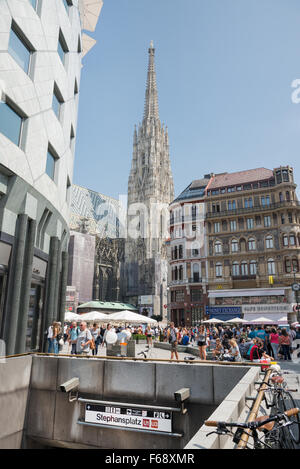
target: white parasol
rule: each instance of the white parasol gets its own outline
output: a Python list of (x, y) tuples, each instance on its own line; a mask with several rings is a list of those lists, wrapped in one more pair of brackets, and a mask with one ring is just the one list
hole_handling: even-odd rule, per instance
[(250, 323), (257, 324), (273, 324), (274, 322), (276, 323), (277, 321), (273, 321), (265, 317), (260, 317), (255, 319), (251, 321), (250, 322)]
[(226, 321), (226, 323), (240, 324), (245, 323), (243, 324), (247, 323), (247, 321), (241, 318), (236, 317), (236, 318), (231, 319)]
[(108, 315), (100, 312), (98, 311), (92, 311), (90, 312), (81, 314), (80, 316), (81, 320), (86, 321), (107, 321), (108, 319)]
[(205, 321), (202, 321), (203, 324), (215, 324), (220, 323), (218, 324), (224, 323), (224, 321), (216, 319), (217, 318), (213, 318)]
[(118, 312), (107, 315), (107, 318), (108, 322), (123, 322), (133, 324), (157, 324), (157, 321), (146, 316), (135, 313), (131, 311), (126, 310)]
[(82, 320), (81, 316), (75, 313), (71, 312), (66, 312), (64, 318), (64, 322), (71, 322), (75, 321), (78, 322)]

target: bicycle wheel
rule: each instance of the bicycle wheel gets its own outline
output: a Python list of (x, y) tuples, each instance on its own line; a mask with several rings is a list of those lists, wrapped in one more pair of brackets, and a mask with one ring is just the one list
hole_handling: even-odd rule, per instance
[[(272, 430), (272, 434), (277, 445), (277, 447), (284, 449), (295, 449), (294, 442), (291, 436), (289, 429), (291, 427), (281, 427), (279, 423), (276, 423), (274, 429)], [(285, 411), (283, 403), (283, 399), (280, 398), (282, 393), (274, 394), (274, 405), (271, 411), (271, 417), (279, 413), (283, 413)]]
[[(293, 424), (287, 427), (289, 431), (291, 437), (294, 442), (294, 443), (298, 444), (300, 441), (300, 421), (299, 414), (290, 417), (290, 419), (293, 423)], [(282, 402), (283, 410), (286, 411), (297, 407), (293, 398), (291, 394), (287, 391), (283, 391), (281, 394), (281, 398)]]

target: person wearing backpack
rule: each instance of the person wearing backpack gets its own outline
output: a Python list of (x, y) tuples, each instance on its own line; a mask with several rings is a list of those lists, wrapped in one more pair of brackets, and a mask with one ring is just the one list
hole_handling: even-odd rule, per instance
[(80, 330), (77, 326), (77, 322), (73, 322), (67, 332), (68, 334), (68, 341), (71, 346), (71, 354), (76, 354), (76, 344), (77, 340)]
[(171, 345), (171, 359), (172, 361), (175, 353), (175, 355), (176, 359), (179, 360), (178, 353), (178, 348), (177, 350), (178, 342), (178, 331), (175, 327), (174, 322), (172, 322), (171, 321), (170, 326), (167, 332), (167, 339), (168, 341)]

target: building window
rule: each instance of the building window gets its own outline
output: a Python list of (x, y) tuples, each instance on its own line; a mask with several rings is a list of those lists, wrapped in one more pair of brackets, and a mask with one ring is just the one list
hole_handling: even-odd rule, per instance
[(232, 276), (237, 277), (235, 276), (239, 276), (240, 272), (240, 271), (239, 263), (238, 262), (234, 262), (232, 265)]
[(235, 210), (236, 208), (236, 201), (228, 201), (228, 210)]
[(37, 8), (37, 0), (29, 0), (31, 4), (35, 11)]
[(184, 290), (179, 290), (175, 291), (175, 301), (178, 302), (184, 302)]
[(29, 71), (31, 54), (33, 51), (29, 45), (27, 41), (24, 40), (23, 35), (21, 36), (15, 24), (16, 23), (12, 23), (10, 34), (8, 50), (10, 54), (18, 64), (24, 71), (27, 75)]
[(293, 258), (292, 260), (292, 264), (293, 272), (299, 272), (299, 262), (297, 258)]
[(230, 230), (232, 231), (236, 231), (237, 229), (237, 224), (236, 220), (231, 220), (230, 223)]
[(202, 290), (200, 289), (191, 289), (191, 302), (201, 302), (202, 300)]
[(293, 223), (293, 217), (291, 212), (288, 212), (288, 221), (289, 223)]
[(264, 227), (270, 227), (271, 225), (271, 217), (269, 216), (264, 216)]
[(253, 229), (254, 227), (254, 219), (252, 218), (248, 218), (247, 221), (247, 229)]
[(250, 264), (250, 275), (256, 275), (257, 273), (257, 265), (256, 261), (251, 261)]
[(69, 14), (69, 9), (71, 5), (72, 7), (72, 4), (70, 0), (63, 0), (63, 3), (66, 10), (67, 14)]
[(275, 261), (272, 259), (268, 259), (267, 266), (268, 271), (268, 275), (275, 275), (276, 272), (275, 267)]
[(245, 199), (244, 203), (244, 207), (247, 208), (253, 208), (253, 199), (251, 198), (247, 198), (249, 199)]
[(7, 102), (0, 101), (0, 132), (13, 142), (15, 145), (19, 146), (20, 144), (22, 127), (23, 119)]
[(291, 234), (289, 239), (290, 245), (291, 246), (295, 246), (296, 244), (296, 238), (294, 234)]
[(57, 51), (64, 66), (65, 64), (65, 57), (68, 50), (66, 43), (63, 36), (62, 32), (60, 30), (59, 34), (58, 43), (58, 47)]
[(252, 251), (256, 250), (256, 242), (254, 238), (250, 238), (248, 241), (248, 250), (251, 251)]
[(215, 254), (221, 254), (222, 252), (222, 243), (220, 241), (216, 241), (215, 244)]
[(289, 246), (289, 240), (287, 235), (284, 235), (283, 238), (283, 246), (285, 247)]
[(47, 154), (46, 171), (46, 173), (53, 181), (55, 177), (55, 167), (57, 158), (53, 155), (53, 153), (49, 147)]
[(243, 276), (247, 276), (248, 274), (248, 266), (247, 261), (246, 263), (245, 261), (241, 263), (241, 275)]
[(239, 245), (237, 240), (235, 239), (231, 241), (231, 251), (234, 252), (238, 252), (239, 248)]
[(222, 277), (223, 273), (223, 265), (221, 263), (217, 263), (216, 266), (216, 277)]
[(61, 105), (63, 104), (63, 100), (61, 95), (55, 83), (53, 94), (52, 108), (58, 119), (58, 120), (60, 119)]
[(270, 196), (268, 195), (266, 196), (262, 196), (261, 199), (261, 205), (264, 206), (269, 206), (270, 204)]
[(266, 249), (272, 249), (274, 246), (273, 237), (271, 236), (267, 236), (266, 239)]
[(220, 231), (220, 223), (218, 222), (216, 223), (214, 223), (214, 233), (219, 233)]
[(283, 214), (281, 214), (281, 224), (285, 224), (285, 215)]
[(285, 262), (285, 272), (287, 273), (291, 273), (292, 271), (292, 266), (291, 261), (290, 259), (286, 259)]
[(283, 195), (281, 191), (279, 194), (279, 201), (282, 202), (284, 201)]

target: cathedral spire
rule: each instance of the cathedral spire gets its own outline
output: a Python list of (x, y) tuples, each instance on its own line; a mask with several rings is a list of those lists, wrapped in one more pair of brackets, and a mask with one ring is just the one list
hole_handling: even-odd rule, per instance
[(149, 56), (147, 83), (145, 98), (144, 119), (147, 119), (153, 117), (156, 119), (159, 119), (158, 104), (158, 98), (156, 80), (155, 62), (154, 61), (155, 51), (153, 41), (151, 41), (150, 46), (148, 50)]

